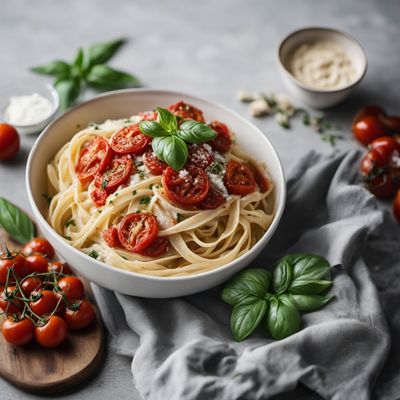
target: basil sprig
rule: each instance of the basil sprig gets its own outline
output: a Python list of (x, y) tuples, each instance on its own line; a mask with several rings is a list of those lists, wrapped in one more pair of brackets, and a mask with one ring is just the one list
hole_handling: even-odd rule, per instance
[(236, 341), (241, 341), (247, 337), (261, 324), (273, 339), (279, 340), (287, 337), (299, 331), (301, 324), (301, 312), (308, 312), (317, 310), (329, 302), (334, 297), (322, 294), (331, 287), (330, 272), (331, 267), (326, 259), (320, 256), (312, 254), (301, 253), (285, 256), (275, 264), (272, 275), (264, 269), (254, 268), (243, 271), (233, 277), (225, 286), (221, 294), (222, 300), (234, 307), (231, 316), (231, 328), (233, 336)]
[(177, 116), (165, 109), (161, 108), (157, 108), (157, 121), (144, 121), (140, 122), (139, 127), (143, 134), (153, 137), (152, 146), (153, 150), (159, 159), (165, 162), (175, 170), (180, 170), (186, 163), (188, 156), (188, 150), (187, 143), (196, 144), (202, 143), (213, 139), (217, 136), (216, 132), (205, 124), (194, 120), (185, 120), (179, 126)]
[(0, 197), (0, 226), (15, 240), (21, 243), (25, 243), (33, 238), (35, 234), (35, 227), (33, 223), (27, 215), (17, 207), (5, 199)]
[(125, 42), (125, 39), (118, 39), (110, 42), (93, 44), (86, 49), (79, 48), (74, 59), (71, 63), (61, 60), (56, 60), (44, 65), (31, 68), (33, 72), (55, 77), (54, 85), (60, 97), (60, 109), (64, 110), (73, 104), (79, 96), (81, 91), (85, 86), (89, 86), (98, 90), (111, 90), (130, 87), (135, 87), (139, 86), (139, 80), (134, 76), (122, 71), (117, 70), (105, 64), (111, 59)]

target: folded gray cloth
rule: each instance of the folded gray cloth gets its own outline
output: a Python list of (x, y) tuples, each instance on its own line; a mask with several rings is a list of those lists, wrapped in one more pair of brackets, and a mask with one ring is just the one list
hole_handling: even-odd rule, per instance
[[(380, 276), (387, 272), (382, 264), (386, 258), (385, 250), (395, 254), (395, 244), (390, 235), (380, 236), (384, 217), (372, 195), (356, 182), (360, 153), (352, 152), (323, 158), (312, 152), (295, 164), (288, 174), (288, 199), (283, 218), (275, 236), (252, 266), (266, 267), (285, 254), (296, 252), (312, 252), (325, 256), (332, 265), (341, 264), (342, 268), (333, 268), (334, 285), (331, 292), (336, 298), (321, 310), (303, 315), (301, 332), (277, 342), (268, 338), (260, 330), (242, 343), (232, 341), (229, 325), (231, 308), (220, 300), (220, 287), (196, 295), (166, 300), (153, 300), (130, 297), (94, 287), (96, 299), (100, 305), (105, 323), (111, 334), (111, 346), (118, 353), (133, 357), (132, 368), (134, 383), (144, 399), (161, 400), (192, 400), (196, 399), (241, 400), (266, 399), (276, 396), (287, 399), (311, 398), (338, 399), (369, 399), (374, 392), (381, 399), (399, 398), (400, 372), (395, 367), (399, 358), (400, 346), (385, 365), (390, 347), (390, 333), (381, 304), (386, 306), (390, 329), (400, 333), (399, 297), (395, 291), (400, 272), (396, 272), (397, 259), (393, 258), (388, 266), (391, 276)], [(376, 279), (380, 294), (370, 276)], [(367, 259), (372, 272), (366, 266)]]

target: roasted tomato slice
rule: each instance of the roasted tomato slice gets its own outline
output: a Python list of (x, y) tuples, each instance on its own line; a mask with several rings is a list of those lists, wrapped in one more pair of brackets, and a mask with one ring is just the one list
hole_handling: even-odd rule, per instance
[(104, 189), (95, 187), (90, 193), (91, 198), (97, 207), (103, 206), (106, 202), (108, 196), (108, 192)]
[(113, 135), (111, 142), (111, 146), (114, 151), (121, 154), (126, 154), (130, 153), (137, 154), (141, 154), (146, 149), (150, 142), (151, 142), (152, 138), (141, 133), (140, 129), (138, 124), (134, 124), (123, 128)]
[(208, 178), (203, 169), (193, 166), (188, 166), (187, 168), (178, 172), (169, 167), (164, 172), (162, 178), (163, 186), (169, 199), (173, 202), (179, 205), (188, 206), (194, 205), (199, 203), (206, 197), (209, 190), (209, 183)]
[(199, 203), (198, 207), (201, 209), (215, 209), (217, 208), (225, 202), (225, 199), (221, 192), (213, 187), (210, 187), (210, 188), (207, 195), (203, 201)]
[(228, 127), (224, 123), (217, 121), (213, 121), (208, 126), (217, 132), (217, 137), (208, 143), (214, 150), (223, 153), (228, 152), (230, 149), (232, 144), (232, 140), (230, 132)]
[(138, 252), (140, 254), (144, 256), (151, 257), (153, 258), (158, 257), (165, 253), (169, 248), (170, 244), (168, 239), (165, 237), (157, 237), (151, 244), (142, 250)]
[(101, 174), (97, 174), (94, 181), (95, 187), (103, 189), (107, 191), (107, 192), (111, 192), (116, 189), (120, 185), (126, 182), (131, 174), (133, 169), (133, 164), (131, 159), (129, 155), (122, 156), (117, 156), (113, 158), (108, 168)]
[(107, 166), (112, 157), (112, 150), (110, 146), (106, 140), (100, 137), (96, 137), (87, 144), (81, 151), (80, 155), (79, 160), (75, 167), (75, 171), (79, 179), (82, 183), (86, 183), (91, 180), (97, 173), (101, 173)]
[(143, 157), (143, 161), (145, 165), (153, 175), (162, 175), (163, 171), (169, 166), (166, 163), (159, 159), (152, 149), (148, 149), (144, 154)]
[(211, 147), (206, 144), (201, 145), (195, 144), (191, 144), (189, 147), (189, 154), (187, 164), (199, 167), (205, 169), (213, 162), (214, 156)]
[(118, 235), (118, 229), (114, 226), (112, 226), (102, 232), (103, 237), (108, 246), (113, 248), (121, 246)]
[(205, 122), (203, 114), (203, 112), (195, 107), (186, 103), (182, 101), (180, 101), (175, 104), (169, 106), (168, 109), (169, 111), (183, 119), (192, 119), (203, 123)]
[(225, 185), (229, 193), (243, 196), (255, 191), (256, 187), (255, 179), (251, 170), (247, 164), (232, 160), (227, 164), (224, 180)]
[(132, 252), (140, 252), (152, 243), (157, 236), (158, 232), (157, 220), (151, 213), (132, 213), (125, 216), (120, 222), (118, 226), (118, 237), (123, 247)]

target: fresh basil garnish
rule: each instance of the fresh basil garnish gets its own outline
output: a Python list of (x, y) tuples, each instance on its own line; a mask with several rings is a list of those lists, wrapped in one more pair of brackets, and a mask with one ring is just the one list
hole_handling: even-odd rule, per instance
[(222, 300), (234, 307), (231, 317), (231, 327), (234, 339), (238, 341), (243, 340), (261, 323), (273, 339), (282, 339), (297, 332), (300, 328), (301, 322), (300, 312), (308, 312), (317, 310), (329, 302), (334, 297), (322, 294), (332, 286), (330, 278), (330, 266), (327, 260), (317, 255), (303, 253), (285, 256), (273, 265), (272, 284), (269, 272), (263, 269), (248, 269), (237, 274), (225, 286), (221, 294)]
[(121, 38), (110, 42), (100, 43), (96, 43), (88, 47), (87, 55), (88, 53), (87, 61), (88, 67), (99, 64), (103, 64), (110, 60), (120, 48), (127, 40)]
[(21, 243), (26, 243), (34, 237), (35, 233), (35, 227), (33, 223), (27, 215), (17, 207), (5, 199), (0, 197), (0, 224), (7, 233), (15, 240)]
[(114, 69), (104, 64), (99, 64), (92, 67), (86, 76), (86, 81), (88, 85), (94, 88), (102, 90), (111, 90), (123, 88), (134, 87), (138, 86), (139, 82), (133, 75)]
[(67, 63), (65, 61), (59, 60), (55, 60), (45, 65), (34, 67), (30, 70), (39, 74), (54, 76), (59, 77), (69, 77), (71, 73), (71, 66)]
[(172, 113), (165, 109), (159, 107), (155, 110), (157, 111), (157, 121), (161, 126), (164, 130), (171, 133), (176, 131), (178, 127), (177, 117)]
[(178, 136), (184, 140), (189, 143), (196, 144), (212, 140), (216, 137), (216, 132), (205, 124), (194, 120), (186, 120), (181, 124), (180, 128), (177, 133)]
[(168, 133), (159, 122), (153, 121), (142, 121), (140, 124), (140, 129), (142, 133), (148, 136), (155, 137), (169, 136), (168, 135)]
[(54, 85), (59, 95), (60, 101), (60, 107), (63, 111), (78, 98), (80, 91), (80, 80), (77, 78), (67, 78), (61, 79), (56, 81)]

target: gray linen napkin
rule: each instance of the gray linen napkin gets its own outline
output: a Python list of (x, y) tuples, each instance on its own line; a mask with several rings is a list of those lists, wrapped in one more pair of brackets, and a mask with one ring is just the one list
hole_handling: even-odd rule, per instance
[[(243, 342), (238, 344), (232, 340), (229, 327), (230, 307), (219, 300), (220, 287), (196, 295), (166, 300), (153, 300), (130, 297), (94, 287), (95, 296), (103, 311), (104, 321), (111, 335), (111, 346), (116, 352), (133, 358), (132, 369), (134, 383), (144, 399), (159, 400), (187, 400), (200, 399), (239, 400), (266, 399), (281, 394), (280, 398), (295, 399), (304, 398), (345, 399), (369, 399), (374, 388), (381, 398), (395, 398), (396, 388), (400, 387), (400, 372), (388, 365), (374, 387), (387, 358), (390, 346), (390, 334), (379, 299), (380, 295), (372, 281), (364, 259), (368, 258), (374, 267), (373, 276), (377, 274), (376, 266), (385, 258), (368, 246), (369, 238), (379, 242), (374, 247), (386, 249), (393, 242), (385, 241), (386, 248), (379, 245), (383, 214), (378, 209), (376, 199), (358, 184), (355, 184), (360, 154), (353, 151), (328, 157), (321, 157), (311, 152), (292, 167), (288, 174), (288, 201), (282, 221), (273, 239), (252, 266), (266, 266), (283, 255), (294, 252), (313, 252), (325, 256), (332, 265), (342, 264), (342, 268), (333, 268), (334, 285), (331, 293), (337, 297), (325, 307), (313, 313), (303, 314), (302, 331), (284, 340), (274, 342), (259, 331)], [(391, 292), (381, 297), (393, 311), (399, 303), (398, 299), (394, 302), (395, 286), (378, 274), (378, 282)], [(400, 333), (400, 314), (395, 317), (388, 323)], [(400, 350), (388, 360), (393, 366), (398, 362)], [(377, 262), (365, 256), (372, 252)], [(397, 260), (393, 259), (391, 268), (394, 272)]]

